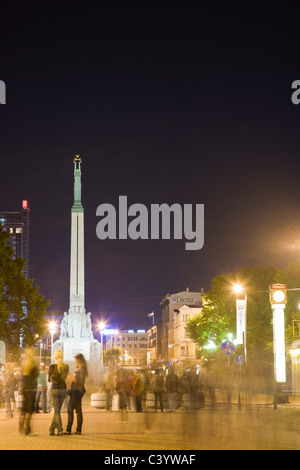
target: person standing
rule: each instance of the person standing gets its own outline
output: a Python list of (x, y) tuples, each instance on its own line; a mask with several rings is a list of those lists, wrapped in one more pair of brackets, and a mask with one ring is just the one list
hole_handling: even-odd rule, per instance
[(47, 413), (47, 376), (45, 370), (45, 366), (43, 363), (40, 367), (40, 370), (38, 378), (38, 389), (36, 398), (35, 409), (35, 413), (39, 413), (39, 406), (40, 398), (42, 398), (42, 409), (43, 413)]
[(86, 362), (83, 355), (80, 353), (75, 356), (75, 360), (77, 368), (74, 374), (74, 379), (71, 385), (70, 393), (70, 397), (68, 407), (68, 422), (66, 430), (64, 433), (70, 436), (74, 418), (74, 410), (76, 411), (77, 417), (77, 425), (76, 429), (75, 434), (81, 434), (82, 430), (83, 417), (82, 410), (82, 398), (86, 392), (85, 387), (85, 380), (88, 376), (88, 372)]
[(179, 383), (178, 376), (175, 374), (173, 369), (171, 369), (166, 377), (166, 391), (169, 403), (169, 405), (170, 411), (175, 412), (177, 408), (177, 395)]
[(63, 362), (63, 354), (61, 350), (57, 350), (54, 355), (55, 363), (50, 365), (49, 370), (49, 381), (51, 385), (50, 395), (54, 409), (54, 413), (52, 422), (49, 429), (49, 435), (55, 435), (55, 429), (57, 429), (57, 435), (62, 436), (63, 432), (61, 416), (61, 408), (66, 396), (66, 379), (68, 375), (69, 371), (69, 366)]
[(113, 371), (111, 367), (104, 375), (103, 380), (103, 384), (105, 392), (106, 398), (106, 410), (110, 410), (112, 399), (113, 394), (114, 390), (113, 377)]
[(3, 383), (3, 394), (5, 399), (6, 405), (6, 418), (12, 418), (13, 416), (13, 410), (12, 403), (14, 400), (14, 393), (16, 385), (16, 379), (14, 373), (14, 364), (12, 363), (6, 363), (5, 365)]
[(21, 368), (20, 389), (23, 395), (23, 399), (21, 411), (19, 419), (19, 430), (20, 434), (30, 435), (34, 435), (31, 428), (31, 421), (32, 415), (34, 411), (37, 389), (37, 379), (39, 371), (35, 358), (34, 348), (28, 348), (25, 352), (25, 358)]
[(152, 379), (151, 383), (153, 390), (155, 398), (155, 412), (157, 411), (158, 403), (159, 402), (161, 412), (163, 412), (163, 398), (164, 384), (164, 380), (162, 375), (160, 375), (159, 370), (156, 370), (155, 373), (154, 377)]
[(132, 383), (132, 394), (135, 400), (135, 406), (136, 412), (142, 412), (142, 398), (143, 392), (142, 381), (139, 373), (137, 371), (134, 376)]

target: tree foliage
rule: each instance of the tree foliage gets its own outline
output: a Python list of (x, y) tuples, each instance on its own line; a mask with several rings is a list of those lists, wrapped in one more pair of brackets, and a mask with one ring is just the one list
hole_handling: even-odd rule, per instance
[(119, 346), (113, 346), (111, 349), (103, 351), (104, 355), (104, 364), (107, 365), (114, 365), (118, 363), (120, 359), (122, 352)]
[(36, 341), (36, 335), (42, 337), (45, 333), (45, 325), (44, 318), (46, 313), (46, 309), (50, 304), (39, 291), (39, 287), (33, 284), (34, 280), (28, 280), (25, 276), (23, 272), (26, 262), (20, 257), (13, 258), (13, 249), (7, 245), (7, 240), (10, 235), (0, 225), (0, 339), (4, 341), (8, 352), (12, 357), (17, 358), (20, 352), (20, 342), (24, 348), (33, 345)]
[[(276, 283), (287, 284), (288, 289), (295, 289), (300, 288), (300, 265), (294, 263), (285, 269), (274, 267), (247, 267), (237, 270), (225, 275), (218, 275), (211, 281), (211, 289), (205, 295), (203, 299), (203, 308), (201, 313), (191, 318), (186, 328), (189, 335), (198, 346), (201, 356), (206, 364), (216, 359), (223, 339), (227, 338), (229, 332), (235, 337), (236, 327), (236, 295), (233, 290), (233, 285), (237, 283), (241, 284), (247, 293), (247, 355), (248, 363), (254, 367), (263, 364), (273, 364), (273, 337), (272, 314), (269, 298), (269, 285)], [(288, 290), (288, 302), (285, 309), (286, 343), (290, 344), (293, 340), (292, 320), (300, 317), (297, 312), (300, 299), (300, 290)], [(205, 348), (209, 341), (213, 341), (217, 348), (217, 353)], [(243, 354), (242, 348), (238, 346), (237, 353)]]

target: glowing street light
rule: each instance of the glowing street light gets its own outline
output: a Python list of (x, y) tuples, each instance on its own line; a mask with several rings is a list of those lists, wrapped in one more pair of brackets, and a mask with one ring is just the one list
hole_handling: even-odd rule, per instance
[(233, 289), (235, 293), (242, 293), (244, 289), (243, 288), (240, 284), (234, 284)]
[(209, 350), (215, 350), (217, 347), (214, 342), (214, 341), (210, 339), (208, 342), (208, 343), (205, 347), (204, 345), (204, 349)]

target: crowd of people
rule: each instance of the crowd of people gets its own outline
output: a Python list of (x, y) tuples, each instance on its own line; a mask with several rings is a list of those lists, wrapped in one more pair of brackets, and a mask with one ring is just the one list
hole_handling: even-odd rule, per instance
[[(0, 377), (0, 409), (3, 401), (5, 408), (6, 418), (12, 418), (16, 409), (20, 408), (19, 421), (19, 432), (23, 435), (33, 435), (32, 424), (32, 414), (41, 412), (46, 413), (53, 411), (52, 420), (49, 429), (49, 436), (71, 434), (75, 410), (77, 415), (77, 425), (75, 434), (81, 434), (83, 418), (82, 411), (82, 398), (85, 393), (85, 381), (88, 376), (87, 366), (83, 355), (78, 353), (75, 357), (76, 369), (74, 375), (70, 374), (69, 367), (63, 360), (63, 353), (59, 350), (55, 352), (55, 362), (46, 368), (43, 364), (39, 365), (36, 357), (34, 348), (27, 348), (22, 363), (6, 363)], [(63, 430), (61, 414), (63, 405), (68, 414), (67, 429)]]
[[(32, 435), (32, 417), (34, 413), (52, 413), (49, 429), (49, 436), (71, 434), (74, 420), (74, 411), (77, 416), (76, 434), (81, 434), (83, 421), (82, 406), (82, 399), (85, 393), (85, 381), (88, 376), (88, 372), (86, 362), (82, 354), (76, 354), (75, 359), (77, 368), (74, 374), (70, 374), (68, 363), (64, 363), (62, 351), (56, 351), (54, 356), (55, 362), (48, 367), (38, 362), (34, 348), (28, 348), (21, 363), (6, 363), (0, 374), (0, 409), (4, 409), (6, 418), (12, 418), (16, 410), (20, 411), (19, 416), (19, 432), (23, 435)], [(204, 396), (199, 376), (194, 371), (189, 371), (178, 377), (172, 369), (167, 371), (131, 370), (110, 367), (103, 377), (103, 387), (106, 398), (106, 410), (125, 412), (126, 411), (143, 412), (146, 408), (154, 408), (154, 412), (168, 410), (174, 412), (179, 408), (197, 409), (204, 406)], [(67, 422), (65, 430), (63, 428), (61, 412), (67, 411)]]
[(119, 411), (129, 411), (142, 412), (144, 406), (153, 406), (156, 413), (159, 409), (162, 413), (166, 409), (173, 412), (182, 407), (194, 409), (204, 406), (204, 401), (203, 386), (198, 375), (194, 371), (189, 371), (179, 376), (171, 369), (166, 372), (158, 369), (154, 371), (137, 371), (115, 368), (110, 368), (105, 374), (103, 378), (103, 385), (106, 396), (106, 410)]

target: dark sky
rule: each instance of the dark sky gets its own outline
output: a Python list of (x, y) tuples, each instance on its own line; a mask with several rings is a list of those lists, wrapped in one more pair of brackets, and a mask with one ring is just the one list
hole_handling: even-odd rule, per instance
[[(73, 201), (73, 156), (80, 153), (83, 160), (83, 201), (85, 213), (86, 307), (95, 319), (103, 315), (112, 325), (122, 328), (140, 328), (149, 326), (147, 314), (154, 310), (158, 319), (160, 315), (159, 301), (164, 295), (189, 288), (193, 290), (208, 289), (213, 276), (247, 265), (285, 265), (300, 258), (300, 145), (300, 107), (291, 103), (291, 83), (300, 78), (299, 10), (278, 8), (270, 4), (232, 7), (227, 3), (200, 2), (195, 10), (190, 6), (143, 4), (138, 6), (81, 2), (17, 2), (1, 5), (0, 79), (5, 81), (7, 89), (7, 104), (0, 107), (1, 210), (19, 210), (23, 199), (29, 199), (31, 209), (30, 270), (42, 293), (53, 302), (48, 313), (58, 314), (68, 309), (69, 278), (70, 211)], [(99, 240), (96, 236), (96, 207), (105, 202), (117, 205), (119, 195), (127, 195), (129, 204), (142, 203), (149, 207), (153, 203), (205, 204), (205, 244), (201, 251), (185, 251), (184, 240)]]

